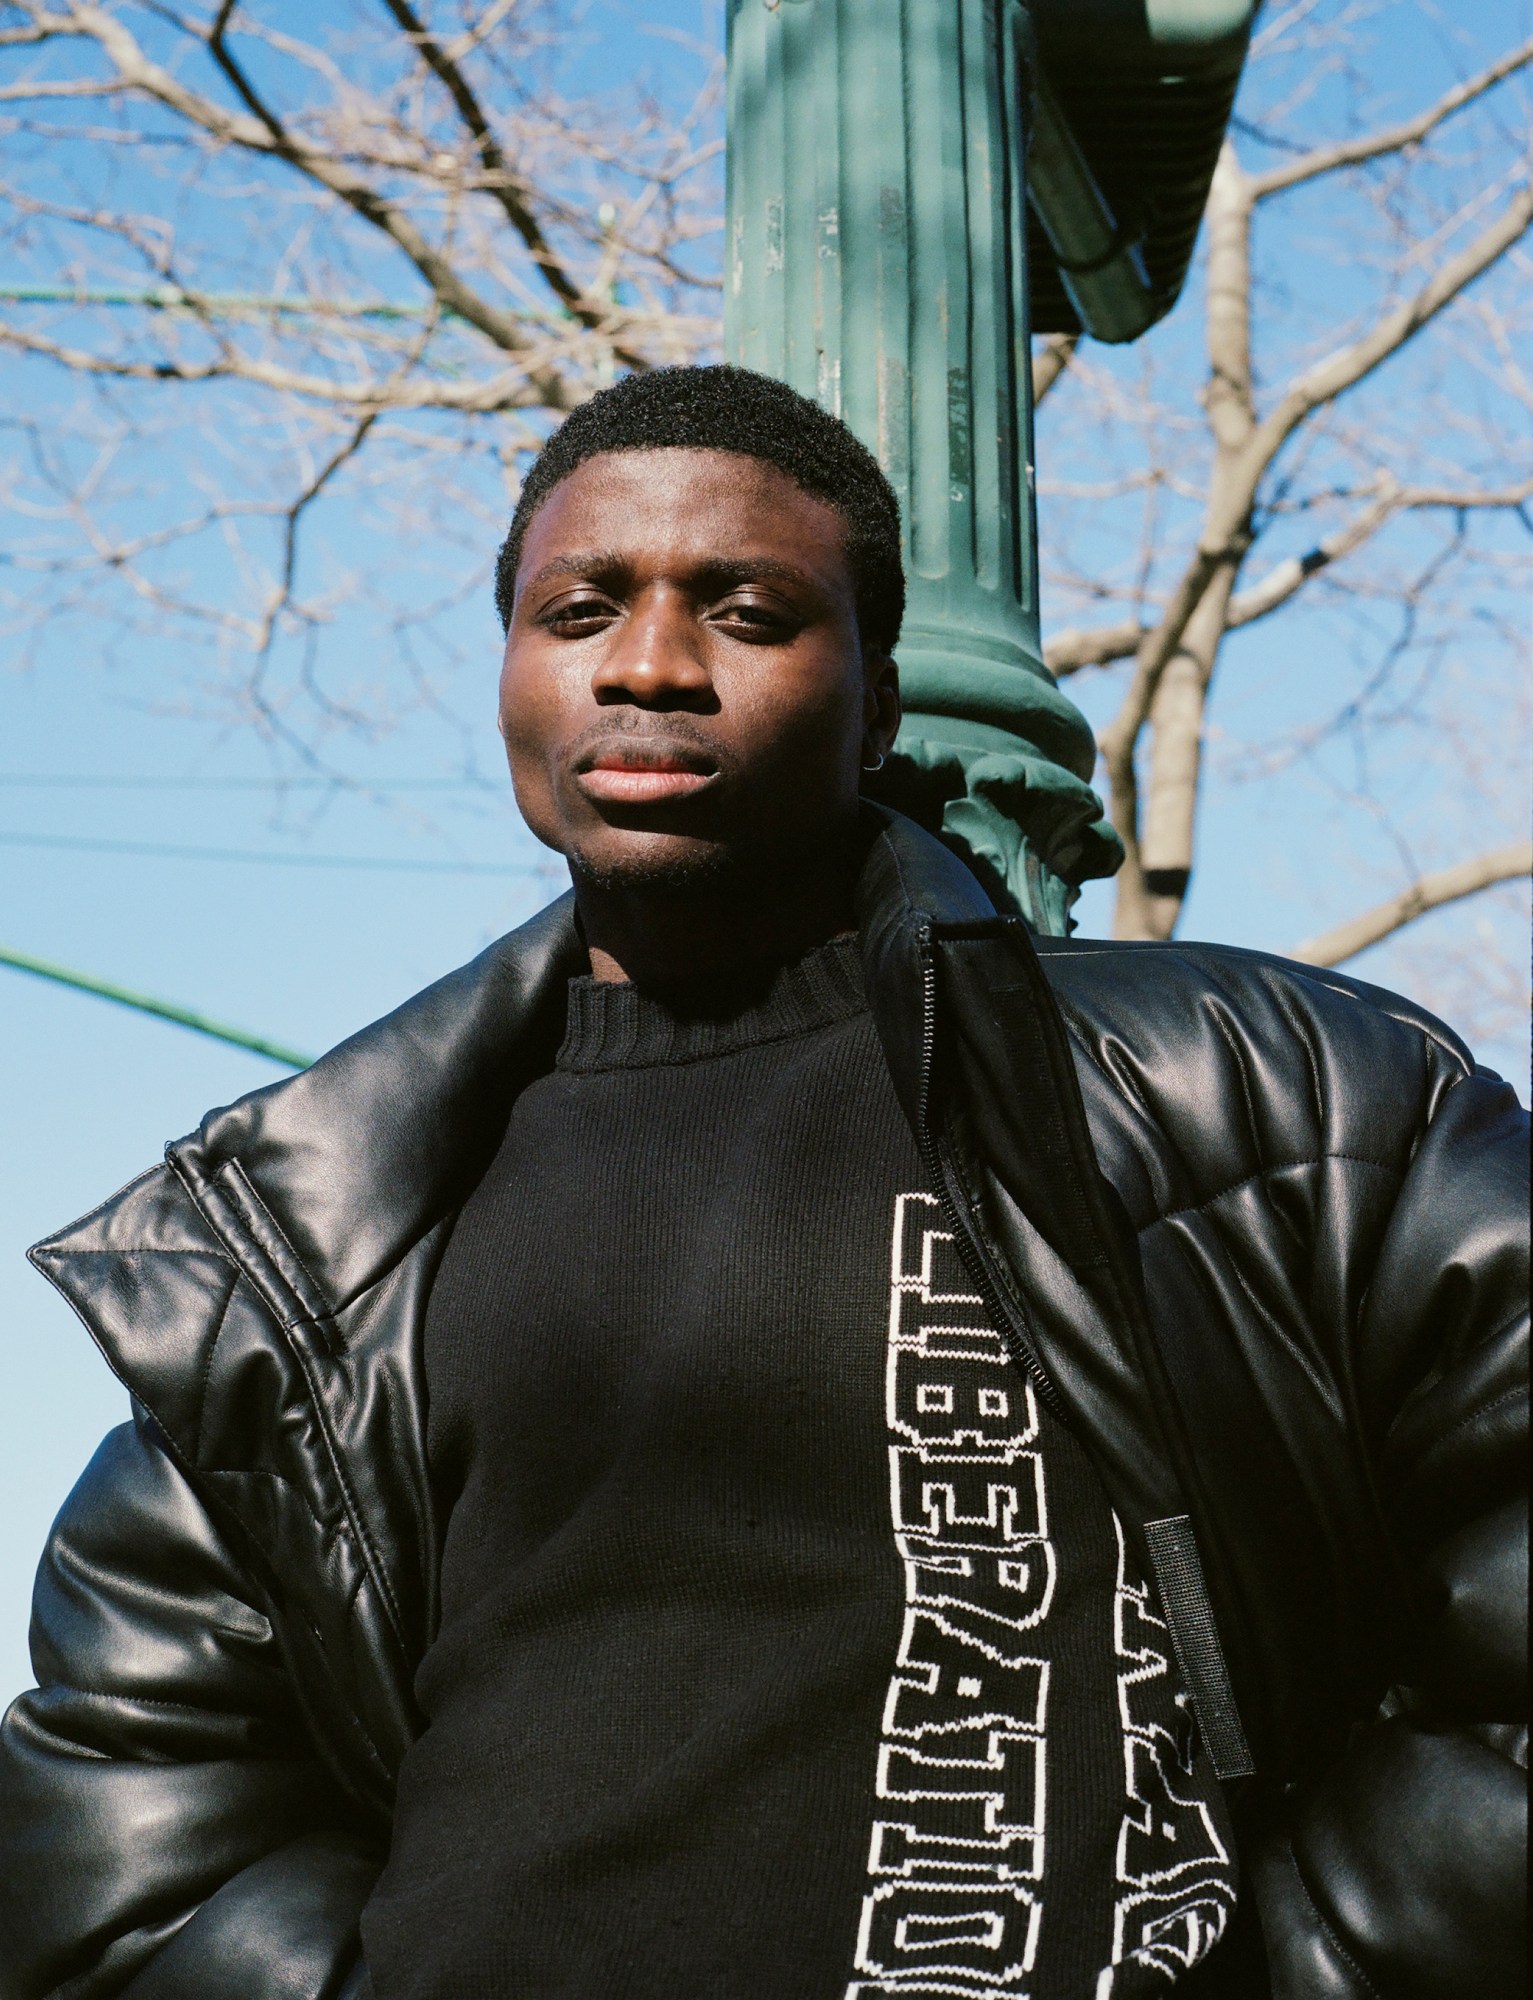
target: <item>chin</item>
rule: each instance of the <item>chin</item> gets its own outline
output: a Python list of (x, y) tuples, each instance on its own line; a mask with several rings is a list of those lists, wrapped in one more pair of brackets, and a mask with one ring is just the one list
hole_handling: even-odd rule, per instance
[(740, 858), (727, 846), (714, 843), (657, 839), (610, 845), (604, 843), (586, 851), (569, 850), (567, 857), (575, 881), (606, 893), (684, 894), (726, 881), (740, 872)]

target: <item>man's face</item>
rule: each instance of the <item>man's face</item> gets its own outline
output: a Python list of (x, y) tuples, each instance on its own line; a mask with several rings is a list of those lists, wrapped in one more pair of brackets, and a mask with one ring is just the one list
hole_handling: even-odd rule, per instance
[(753, 865), (821, 861), (853, 823), (862, 762), (891, 742), (899, 718), (895, 668), (881, 655), (863, 659), (841, 516), (773, 467), (735, 452), (670, 448), (602, 454), (579, 467), (546, 498), (525, 536), (501, 682), (500, 719), (519, 807), (532, 830), (588, 878), (610, 888), (680, 886)]

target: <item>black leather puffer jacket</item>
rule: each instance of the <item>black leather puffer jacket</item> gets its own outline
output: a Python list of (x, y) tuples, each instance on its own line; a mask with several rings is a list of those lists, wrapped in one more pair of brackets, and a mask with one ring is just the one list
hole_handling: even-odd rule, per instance
[[(1487, 2000), (1521, 1991), (1523, 1610), (1526, 1120), (1443, 1027), (1399, 999), (1340, 977), (1216, 947), (1033, 943), (938, 843), (892, 817), (871, 847), (858, 911), (869, 987), (891, 1070), (974, 1266), (1018, 1355), (1091, 1449), (1115, 1507), (1155, 1571), (1202, 1727), (1242, 1833), (1245, 1956), (1221, 1947), (1226, 1990), (1330, 2000)], [(492, 1156), (517, 1089), (550, 1062), (580, 951), (568, 898), (306, 1072), (214, 1114), (158, 1166), (33, 1256), (72, 1302), (133, 1395), (136, 1421), (109, 1436), (62, 1511), (39, 1576), (32, 1646), (40, 1687), (11, 1707), (0, 1744), (0, 1995), (5, 2000), (361, 2000), (357, 1922), (388, 1840), (392, 1779), (418, 1726), (411, 1677), (434, 1631), (439, 1536), (425, 1460), (421, 1330), (426, 1297), (453, 1214)]]

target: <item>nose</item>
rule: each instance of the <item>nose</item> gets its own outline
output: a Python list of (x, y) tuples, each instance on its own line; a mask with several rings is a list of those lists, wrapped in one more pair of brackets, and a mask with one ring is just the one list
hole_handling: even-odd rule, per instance
[(599, 704), (631, 703), (648, 709), (693, 708), (712, 705), (713, 686), (706, 659), (704, 635), (683, 592), (662, 586), (643, 591), (630, 606), (627, 616), (611, 629), (610, 642), (593, 674), (592, 691)]

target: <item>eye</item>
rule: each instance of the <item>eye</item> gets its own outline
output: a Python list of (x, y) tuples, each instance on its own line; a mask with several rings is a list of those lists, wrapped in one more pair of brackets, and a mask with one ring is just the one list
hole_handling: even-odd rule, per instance
[(608, 598), (593, 589), (588, 588), (565, 594), (543, 609), (538, 620), (545, 628), (565, 636), (581, 636), (600, 629), (617, 615), (616, 609)]
[(756, 595), (737, 594), (729, 597), (716, 606), (711, 614), (712, 621), (724, 626), (736, 637), (781, 642), (792, 636), (803, 622), (781, 601)]

